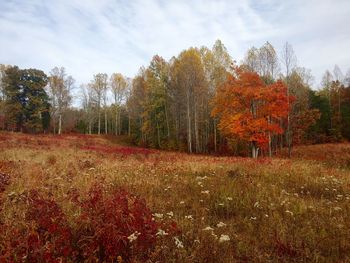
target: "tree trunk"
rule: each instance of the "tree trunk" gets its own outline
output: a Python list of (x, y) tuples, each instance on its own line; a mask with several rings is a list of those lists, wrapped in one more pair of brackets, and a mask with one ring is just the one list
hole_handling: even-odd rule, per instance
[(290, 159), (291, 155), (291, 141), (290, 126), (290, 115), (288, 112), (287, 121), (288, 125), (287, 126), (287, 138), (288, 152), (288, 156)]
[(59, 114), (59, 121), (58, 134), (61, 135), (62, 129), (62, 114)]
[(130, 138), (131, 134), (131, 125), (130, 114), (128, 114), (128, 135)]
[(167, 134), (168, 139), (170, 139), (170, 135), (169, 120), (168, 118), (167, 107), (165, 103), (165, 116), (166, 120)]
[(191, 125), (190, 108), (190, 95), (188, 90), (187, 95), (187, 123), (188, 121), (187, 125), (188, 135), (187, 141), (188, 145), (188, 152), (191, 153), (192, 153), (192, 144), (191, 133), (192, 133), (191, 129)]
[(119, 108), (118, 113), (118, 135), (121, 135), (122, 128), (121, 121), (121, 112)]
[[(268, 144), (269, 156), (271, 159), (272, 155), (272, 144), (271, 137), (271, 133), (269, 130), (268, 135)], [(271, 122), (271, 118), (269, 117), (268, 117), (268, 123), (270, 126)]]
[(104, 113), (105, 119), (105, 134), (108, 134), (108, 126), (107, 113), (106, 108)]
[(100, 111), (99, 109), (98, 116), (98, 135), (100, 135), (101, 121), (101, 116)]
[(116, 108), (115, 122), (115, 134), (117, 137), (118, 133), (118, 111)]
[(256, 142), (252, 142), (252, 157), (255, 159), (259, 158), (258, 157), (259, 148), (257, 147)]
[(160, 132), (159, 128), (160, 130), (159, 125), (157, 120), (156, 126), (157, 130), (157, 138), (158, 148), (160, 148)]
[(216, 125), (217, 127), (216, 120), (216, 119), (213, 120), (214, 124), (214, 151), (217, 152), (217, 129)]
[(57, 118), (53, 117), (53, 125), (54, 131), (53, 131), (55, 135), (56, 133), (56, 119)]
[(197, 111), (196, 102), (194, 105), (194, 121), (195, 137), (195, 142), (196, 150), (195, 148), (196, 153), (197, 153), (201, 151), (199, 141), (199, 137), (198, 124), (198, 120)]

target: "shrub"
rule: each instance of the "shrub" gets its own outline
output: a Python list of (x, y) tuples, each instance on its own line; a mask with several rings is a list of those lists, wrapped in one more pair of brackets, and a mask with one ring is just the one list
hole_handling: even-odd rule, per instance
[(144, 200), (130, 194), (124, 190), (115, 190), (108, 196), (100, 185), (95, 185), (89, 192), (87, 198), (79, 201), (79, 204), (82, 210), (79, 220), (79, 225), (76, 231), (76, 241), (80, 256), (79, 260), (84, 259), (86, 260), (113, 261), (119, 256), (128, 262), (132, 259), (136, 259), (145, 260), (154, 247), (156, 242), (156, 235), (158, 228), (157, 223), (153, 220), (151, 211), (148, 209)]
[(28, 195), (26, 199), (28, 208), (25, 214), (25, 224), (16, 227), (12, 225), (7, 227), (6, 236), (0, 237), (5, 241), (3, 246), (7, 248), (1, 252), (3, 260), (11, 262), (15, 261), (38, 262), (62, 262), (62, 260), (73, 255), (71, 230), (65, 216), (56, 202), (52, 200), (42, 197), (36, 190), (32, 190)]
[(6, 224), (0, 224), (0, 262), (15, 262), (19, 261), (32, 262), (64, 262), (68, 261), (79, 262), (115, 262), (119, 256), (126, 262), (138, 260), (142, 262), (147, 260), (156, 247), (158, 229), (165, 229), (170, 237), (178, 231), (175, 223), (156, 222), (153, 217), (144, 200), (123, 190), (114, 189), (109, 195), (101, 185), (94, 185), (90, 190), (85, 198), (81, 197), (78, 192), (72, 190), (69, 194), (71, 200), (77, 207), (72, 208), (80, 212), (70, 225), (65, 214), (57, 203), (50, 198), (44, 197), (35, 189), (25, 195), (24, 202), (25, 212), (23, 218), (16, 222), (10, 222)]

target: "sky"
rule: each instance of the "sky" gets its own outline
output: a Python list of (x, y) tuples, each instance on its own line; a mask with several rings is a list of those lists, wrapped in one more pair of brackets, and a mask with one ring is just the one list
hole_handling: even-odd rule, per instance
[(168, 60), (173, 56), (177, 56), (181, 51), (192, 46), (198, 47), (203, 46), (211, 47), (218, 38), (224, 43), (233, 59), (241, 62), (247, 50), (253, 46), (260, 47), (268, 40), (280, 54), (283, 44), (287, 41), (292, 45), (298, 59), (298, 65), (311, 69), (315, 79), (314, 84), (317, 88), (326, 69), (333, 70), (336, 63), (345, 74), (350, 67), (350, 0), (286, 0), (282, 1), (268, 0), (148, 0), (0, 0), (0, 63), (4, 64), (17, 65), (21, 68), (37, 68), (49, 73), (54, 66), (64, 66), (68, 74), (76, 78), (76, 85), (89, 82), (95, 73), (112, 73), (119, 72), (129, 77), (135, 76), (142, 65), (147, 67), (152, 57), (157, 54)]

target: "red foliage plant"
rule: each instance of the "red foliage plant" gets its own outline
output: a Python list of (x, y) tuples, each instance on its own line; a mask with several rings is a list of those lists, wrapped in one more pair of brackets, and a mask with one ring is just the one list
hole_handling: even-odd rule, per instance
[(121, 256), (126, 263), (133, 260), (146, 261), (154, 250), (157, 240), (157, 232), (161, 228), (167, 231), (170, 237), (179, 231), (175, 223), (160, 223), (154, 220), (151, 212), (147, 207), (144, 200), (123, 190), (113, 190), (109, 195), (101, 185), (94, 185), (84, 199), (77, 191), (73, 191), (69, 194), (71, 202), (77, 206), (76, 210), (80, 212), (73, 220), (73, 222), (68, 222), (67, 218), (58, 204), (50, 198), (45, 198), (34, 189), (25, 197), (27, 208), (23, 221), (7, 225), (0, 225), (0, 262), (14, 262), (18, 261), (35, 262), (116, 262), (117, 257)]
[(32, 190), (28, 195), (26, 199), (28, 207), (25, 217), (26, 222), (25, 226), (21, 229), (16, 228), (12, 226), (8, 227), (7, 236), (3, 239), (7, 239), (6, 246), (6, 250), (2, 251), (0, 259), (10, 262), (16, 261), (37, 262), (62, 262), (62, 259), (72, 256), (72, 237), (71, 230), (64, 214), (56, 202), (52, 200), (44, 198), (35, 190)]
[(76, 236), (78, 237), (77, 243), (79, 246), (80, 254), (83, 258), (91, 260), (108, 261), (114, 261), (119, 256), (127, 260), (135, 257), (140, 259), (145, 260), (154, 247), (156, 242), (156, 234), (159, 227), (157, 223), (152, 219), (152, 213), (147, 207), (145, 201), (123, 190), (119, 190), (113, 191), (111, 195), (106, 195), (101, 186), (97, 185), (90, 190), (86, 199), (79, 201), (82, 211), (79, 220), (79, 225)]

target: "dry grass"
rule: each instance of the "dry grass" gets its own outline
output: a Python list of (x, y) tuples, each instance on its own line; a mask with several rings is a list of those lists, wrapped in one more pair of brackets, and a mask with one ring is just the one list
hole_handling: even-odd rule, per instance
[(10, 224), (21, 224), (21, 195), (31, 189), (36, 189), (52, 197), (59, 203), (71, 223), (79, 213), (67, 200), (67, 194), (73, 189), (77, 189), (82, 195), (86, 194), (91, 185), (100, 182), (107, 186), (119, 186), (144, 198), (154, 214), (162, 214), (164, 218), (172, 218), (178, 223), (181, 233), (177, 237), (183, 244), (183, 248), (177, 246), (174, 240), (165, 245), (160, 242), (158, 247), (151, 256), (151, 262), (234, 262), (350, 262), (350, 195), (349, 144), (312, 146), (300, 147), (294, 150), (295, 159), (263, 159), (256, 161), (247, 158), (215, 157), (168, 152), (141, 150), (118, 145), (114, 139), (94, 136), (32, 136), (17, 134), (1, 133), (0, 138), (0, 172), (9, 176), (10, 181), (2, 195), (3, 200), (0, 221)]

